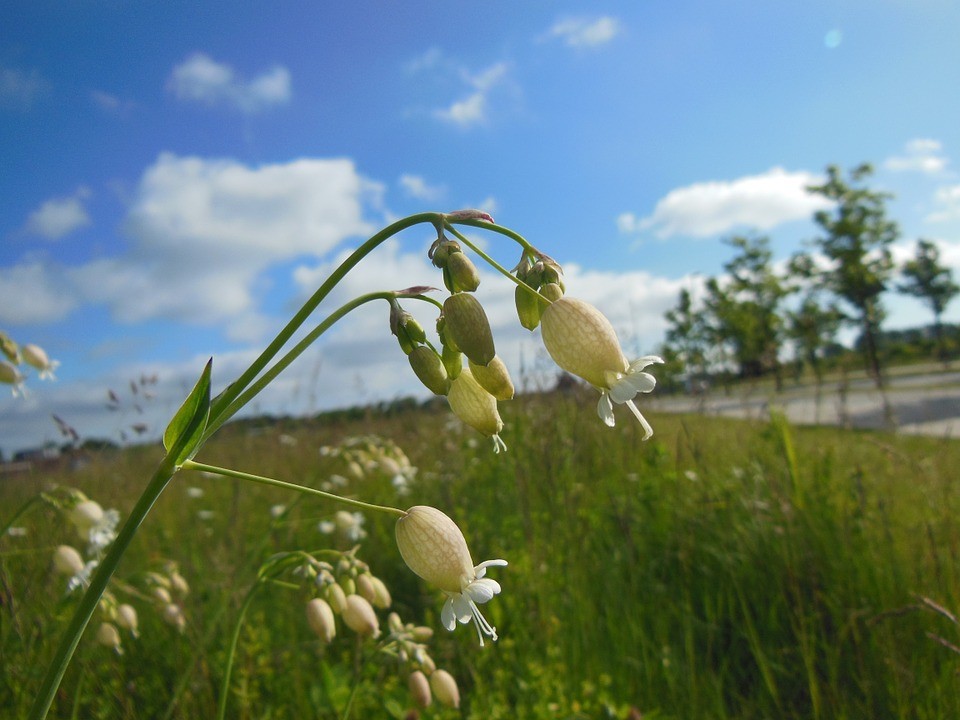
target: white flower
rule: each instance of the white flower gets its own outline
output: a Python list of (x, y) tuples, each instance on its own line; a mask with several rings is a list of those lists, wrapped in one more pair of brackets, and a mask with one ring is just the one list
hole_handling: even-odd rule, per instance
[(318, 525), (318, 530), (325, 534), (330, 534), (335, 533), (349, 542), (357, 542), (365, 537), (366, 533), (362, 526), (364, 522), (364, 517), (362, 513), (358, 512), (337, 511), (332, 521), (321, 521)]
[(462, 623), (475, 622), (481, 647), (484, 643), (484, 634), (497, 641), (497, 630), (484, 617), (477, 606), (490, 600), (502, 590), (499, 583), (485, 576), (487, 566), (507, 566), (507, 561), (500, 559), (485, 561), (474, 567), (468, 547), (462, 533), (454, 521), (437, 509), (427, 506), (413, 506), (396, 524), (396, 534), (398, 547), (405, 562), (414, 573), (441, 589), (447, 597), (441, 613), (441, 620), (446, 630), (453, 630), (458, 620)]
[(201, 498), (204, 494), (203, 488), (192, 486), (186, 488), (186, 493), (188, 497), (192, 499), (196, 499)]
[(102, 513), (100, 519), (88, 529), (87, 534), (88, 545), (87, 550), (88, 555), (99, 555), (116, 537), (116, 530), (120, 520), (119, 512), (115, 509), (111, 509)]
[(601, 393), (597, 414), (609, 426), (614, 426), (613, 403), (625, 404), (644, 428), (644, 441), (653, 435), (652, 428), (634, 404), (633, 399), (637, 394), (652, 392), (656, 383), (655, 377), (644, 371), (650, 364), (663, 363), (663, 359), (657, 356), (644, 356), (629, 364), (624, 355), (614, 329), (607, 318), (591, 305), (581, 300), (565, 296), (553, 302), (544, 310), (541, 321), (543, 342), (548, 352), (559, 367), (586, 380)]
[(283, 515), (287, 508), (287, 506), (283, 504), (276, 504), (270, 507), (270, 514), (273, 519), (276, 519)]
[(98, 560), (90, 560), (85, 564), (83, 568), (68, 580), (66, 591), (69, 594), (79, 587), (88, 587), (91, 577), (98, 564)]
[(24, 377), (15, 365), (6, 360), (0, 360), (0, 382), (11, 385), (11, 390), (14, 397), (25, 396), (26, 392), (24, 385)]

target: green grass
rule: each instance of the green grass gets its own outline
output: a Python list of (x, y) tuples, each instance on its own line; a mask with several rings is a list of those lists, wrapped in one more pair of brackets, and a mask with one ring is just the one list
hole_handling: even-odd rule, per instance
[[(433, 705), (422, 716), (486, 718), (627, 718), (633, 707), (647, 718), (960, 718), (959, 656), (927, 634), (958, 643), (958, 628), (942, 615), (918, 608), (920, 595), (960, 610), (958, 575), (960, 442), (688, 416), (654, 416), (655, 437), (646, 444), (626, 414), (612, 431), (596, 418), (592, 395), (526, 397), (503, 407), (509, 453), (495, 457), (484, 439), (450, 425), (447, 411), (426, 411), (347, 422), (289, 424), (252, 433), (230, 426), (197, 459), (315, 487), (341, 468), (317, 449), (353, 435), (376, 433), (397, 443), (420, 470), (409, 497), (401, 500), (383, 480), (355, 483), (349, 490), (371, 503), (436, 505), (459, 522), (477, 562), (503, 556), (511, 565), (489, 571), (504, 590), (482, 609), (500, 632), (500, 641), (480, 649), (471, 627), (448, 634), (439, 626), (440, 599), (405, 568), (393, 541), (393, 519), (368, 515), (360, 555), (390, 588), (400, 616), (438, 629), (431, 645), (434, 660), (457, 677), (463, 698), (460, 713)], [(214, 718), (222, 687), (224, 660), (239, 608), (263, 560), (274, 552), (323, 546), (316, 523), (339, 509), (312, 499), (298, 500), (282, 525), (272, 522), (269, 507), (297, 500), (281, 490), (186, 474), (176, 477), (146, 522), (117, 575), (135, 584), (142, 572), (169, 558), (193, 586), (184, 605), (189, 624), (183, 636), (171, 631), (145, 601), (132, 599), (141, 614), (142, 635), (118, 658), (86, 636), (65, 678), (51, 718)], [(358, 668), (349, 631), (324, 651), (306, 628), (301, 591), (272, 587), (256, 596), (241, 632), (226, 715), (238, 718), (337, 717), (359, 676), (352, 717), (403, 717), (410, 703), (402, 678), (387, 664), (367, 660)], [(22, 717), (71, 610), (48, 564), (53, 547), (70, 537), (53, 510), (42, 506), (22, 518), (28, 536), (0, 538), (0, 665), (0, 717)], [(150, 447), (97, 457), (83, 470), (0, 478), (0, 523), (41, 488), (55, 482), (78, 487), (105, 506), (131, 507), (160, 452)], [(298, 439), (295, 447), (278, 442), (282, 431)], [(203, 487), (203, 498), (188, 498), (189, 486)]]

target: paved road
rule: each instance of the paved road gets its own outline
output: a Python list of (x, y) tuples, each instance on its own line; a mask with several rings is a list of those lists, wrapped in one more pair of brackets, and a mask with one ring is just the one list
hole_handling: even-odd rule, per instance
[(850, 381), (844, 391), (836, 382), (825, 384), (818, 403), (814, 387), (788, 387), (781, 394), (763, 390), (737, 389), (726, 395), (722, 390), (713, 390), (704, 397), (654, 396), (645, 399), (644, 406), (656, 411), (671, 412), (701, 412), (705, 414), (762, 419), (768, 418), (771, 409), (779, 409), (795, 424), (831, 424), (857, 428), (892, 429), (905, 433), (960, 438), (960, 372), (906, 375), (892, 378), (884, 395), (874, 389), (870, 380), (861, 379)]

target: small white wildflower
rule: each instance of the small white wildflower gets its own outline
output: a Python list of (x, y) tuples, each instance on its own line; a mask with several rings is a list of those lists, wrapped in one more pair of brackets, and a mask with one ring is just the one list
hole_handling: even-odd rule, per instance
[(98, 564), (98, 560), (91, 560), (86, 562), (82, 569), (70, 578), (67, 584), (66, 593), (69, 594), (78, 588), (89, 586), (91, 577)]
[(204, 494), (203, 488), (192, 486), (186, 488), (186, 493), (189, 498), (193, 499), (197, 499), (201, 498)]
[(441, 622), (447, 630), (453, 630), (457, 622), (466, 623), (474, 621), (481, 647), (484, 643), (484, 634), (497, 641), (497, 630), (484, 617), (477, 606), (490, 600), (502, 590), (498, 582), (484, 576), (489, 566), (507, 566), (507, 561), (500, 559), (485, 561), (474, 567), (470, 552), (462, 533), (453, 520), (437, 509), (427, 506), (414, 506), (396, 523), (396, 538), (402, 558), (414, 573), (441, 589), (447, 597), (441, 613)]
[(275, 519), (280, 517), (286, 512), (287, 506), (283, 504), (276, 504), (270, 507), (270, 513), (271, 517)]
[(8, 528), (7, 533), (10, 537), (25, 537), (27, 534), (27, 529), (24, 527), (16, 526), (12, 526)]
[(61, 545), (56, 548), (53, 557), (53, 561), (54, 567), (58, 573), (69, 575), (76, 575), (82, 571), (84, 567), (84, 562), (79, 552), (71, 546), (65, 545)]
[(99, 520), (87, 530), (87, 534), (88, 546), (87, 551), (89, 555), (99, 555), (116, 537), (116, 530), (120, 520), (119, 512), (115, 509), (109, 509), (103, 513)]
[(211, 521), (215, 516), (215, 512), (211, 510), (198, 510), (197, 515), (198, 519), (205, 521)]
[(325, 534), (330, 534), (335, 533), (344, 539), (349, 542), (357, 542), (367, 536), (362, 526), (364, 522), (364, 516), (359, 512), (337, 511), (331, 521), (321, 521), (318, 525), (318, 530)]

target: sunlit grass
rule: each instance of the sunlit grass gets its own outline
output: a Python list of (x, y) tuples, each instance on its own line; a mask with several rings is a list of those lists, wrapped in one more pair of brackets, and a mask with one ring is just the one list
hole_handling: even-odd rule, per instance
[[(506, 454), (494, 456), (487, 441), (450, 423), (447, 411), (425, 411), (332, 424), (315, 422), (257, 429), (230, 427), (203, 451), (200, 460), (317, 487), (338, 469), (318, 449), (352, 435), (376, 433), (397, 443), (420, 470), (410, 496), (399, 499), (389, 483), (372, 481), (354, 490), (372, 503), (435, 505), (459, 522), (478, 561), (503, 556), (511, 563), (496, 574), (504, 592), (483, 608), (502, 639), (481, 649), (470, 627), (449, 635), (439, 627), (439, 598), (402, 565), (388, 517), (368, 516), (361, 555), (388, 585), (401, 616), (436, 627), (435, 656), (461, 683), (462, 716), (480, 718), (627, 717), (633, 707), (648, 718), (928, 718), (960, 717), (959, 657), (926, 633), (957, 641), (954, 627), (938, 614), (913, 608), (924, 595), (951, 609), (960, 608), (956, 476), (960, 444), (951, 441), (687, 416), (653, 416), (656, 435), (647, 443), (626, 413), (611, 431), (594, 415), (595, 396), (526, 397), (504, 407)], [(193, 588), (186, 602), (187, 630), (180, 636), (141, 602), (141, 636), (118, 658), (86, 637), (65, 678), (51, 717), (213, 718), (220, 693), (225, 652), (242, 601), (264, 559), (275, 551), (320, 548), (329, 541), (316, 526), (339, 508), (269, 488), (195, 474), (180, 474), (157, 503), (117, 574), (132, 577), (162, 559), (175, 560)], [(402, 717), (412, 703), (400, 679), (372, 661), (358, 667), (349, 636), (324, 651), (307, 629), (300, 594), (281, 588), (257, 596), (243, 628), (230, 690), (230, 718), (338, 717), (358, 676), (361, 684), (353, 706), (353, 717)], [(53, 548), (68, 536), (53, 511), (45, 508), (24, 516), (26, 537), (1, 539), (2, 572), (0, 716), (21, 717), (70, 612), (48, 563)], [(125, 513), (161, 451), (143, 447), (95, 458), (82, 469), (2, 479), (0, 521), (48, 483), (68, 484)], [(277, 503), (296, 504), (280, 523), (268, 511)], [(458, 717), (434, 704), (423, 716)], [(296, 439), (295, 445), (278, 441), (282, 432)]]

